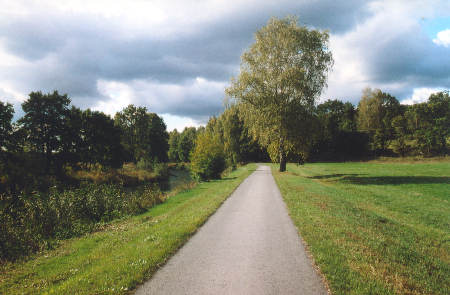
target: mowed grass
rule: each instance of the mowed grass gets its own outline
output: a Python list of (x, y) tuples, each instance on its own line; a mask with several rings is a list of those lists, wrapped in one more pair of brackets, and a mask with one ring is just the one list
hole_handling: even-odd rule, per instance
[(303, 166), (288, 165), (288, 172), (280, 174), (274, 164), (273, 173), (292, 218), (314, 259), (326, 278), (333, 294), (450, 294), (450, 161), (427, 163), (324, 163), (307, 164)]
[(256, 165), (247, 165), (236, 170), (223, 179), (202, 183), (190, 190), (178, 194), (170, 198), (164, 203), (153, 208), (146, 213), (141, 215), (116, 221), (106, 226), (105, 230), (63, 242), (57, 249), (40, 254), (28, 261), (0, 266), (0, 294), (127, 294), (138, 285), (147, 279), (180, 247), (185, 243), (188, 239), (207, 219), (248, 175), (255, 169)]

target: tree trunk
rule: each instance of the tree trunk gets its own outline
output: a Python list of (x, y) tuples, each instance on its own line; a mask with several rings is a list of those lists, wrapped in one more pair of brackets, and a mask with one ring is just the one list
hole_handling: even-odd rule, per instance
[(46, 174), (48, 174), (50, 173), (51, 163), (51, 150), (48, 143), (46, 143), (45, 146), (45, 153), (46, 165), (45, 170)]
[(279, 171), (281, 172), (285, 172), (286, 170), (286, 153), (284, 147), (284, 136), (283, 138), (280, 134), (279, 154), (279, 160), (280, 164)]
[(280, 149), (280, 164), (279, 171), (281, 172), (285, 172), (286, 170), (286, 156), (284, 151)]

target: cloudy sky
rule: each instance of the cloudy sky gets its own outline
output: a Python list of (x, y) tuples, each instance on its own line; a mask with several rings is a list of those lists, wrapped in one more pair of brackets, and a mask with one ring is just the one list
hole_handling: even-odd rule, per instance
[(209, 116), (219, 114), (223, 109), (224, 88), (228, 85), (231, 77), (238, 74), (241, 54), (253, 41), (253, 34), (273, 16), (297, 15), (300, 24), (319, 29), (327, 29), (331, 32), (330, 45), (335, 61), (334, 68), (329, 77), (328, 88), (324, 90), (321, 99), (339, 99), (357, 104), (363, 87), (379, 88), (394, 95), (401, 101), (408, 103), (423, 101), (430, 93), (450, 88), (450, 0), (392, 0), (370, 1), (348, 0), (344, 1), (328, 0), (199, 0), (194, 1), (150, 0), (78, 0), (28, 0), (0, 0), (0, 99), (14, 104), (17, 116), (21, 115), (20, 103), (27, 98), (28, 92), (40, 90), (46, 92), (57, 90), (70, 96), (73, 104), (82, 108), (97, 109), (112, 114), (129, 104), (145, 106), (151, 111), (162, 115), (169, 129), (205, 123)]

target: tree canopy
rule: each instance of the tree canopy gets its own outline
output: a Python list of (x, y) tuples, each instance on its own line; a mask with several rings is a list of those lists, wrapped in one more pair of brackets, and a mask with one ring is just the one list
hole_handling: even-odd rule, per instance
[(310, 142), (313, 109), (316, 101), (326, 83), (327, 73), (331, 68), (333, 61), (331, 53), (328, 48), (329, 33), (298, 26), (296, 17), (288, 17), (283, 19), (272, 18), (265, 27), (261, 28), (255, 35), (256, 40), (242, 56), (241, 68), (239, 76), (231, 81), (231, 86), (225, 90), (228, 96), (235, 99), (239, 103), (246, 123), (252, 136), (268, 149), (272, 159), (280, 162), (280, 171), (285, 171), (287, 153), (298, 153), (305, 149)]
[(31, 150), (45, 156), (46, 170), (48, 171), (53, 164), (55, 152), (59, 152), (62, 147), (62, 140), (66, 124), (66, 120), (69, 110), (69, 105), (71, 101), (67, 94), (62, 95), (55, 91), (52, 93), (44, 94), (40, 92), (31, 92), (28, 99), (22, 105), (23, 110), (26, 114), (18, 121), (25, 133), (27, 142)]
[(194, 148), (197, 135), (198, 132), (195, 127), (186, 127), (180, 135), (178, 142), (178, 157), (181, 162), (189, 162), (190, 160), (190, 154)]
[(137, 107), (133, 105), (129, 105), (120, 112), (116, 113), (114, 118), (116, 126), (118, 126), (122, 131), (121, 142), (127, 154), (127, 160), (130, 161), (137, 162), (142, 159), (149, 160), (167, 161), (167, 153), (169, 136), (166, 130), (166, 126), (163, 120), (156, 113), (149, 113), (145, 107)]

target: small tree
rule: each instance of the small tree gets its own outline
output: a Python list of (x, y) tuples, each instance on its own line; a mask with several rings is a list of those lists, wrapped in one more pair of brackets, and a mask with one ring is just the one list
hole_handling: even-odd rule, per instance
[(297, 26), (297, 18), (289, 17), (283, 19), (271, 18), (267, 25), (258, 31), (255, 35), (256, 41), (242, 56), (241, 70), (238, 79), (232, 79), (231, 85), (226, 91), (227, 95), (235, 99), (240, 103), (243, 116), (252, 136), (260, 142), (262, 146), (267, 147), (272, 159), (280, 163), (280, 171), (286, 171), (287, 154), (291, 152), (298, 153), (305, 150), (310, 143), (311, 133), (311, 118), (316, 100), (326, 83), (327, 74), (332, 64), (332, 56), (328, 48), (328, 33)]
[(164, 121), (156, 113), (149, 113), (145, 107), (137, 107), (133, 105), (129, 105), (120, 112), (116, 113), (114, 119), (116, 126), (119, 126), (122, 131), (121, 141), (127, 154), (127, 160), (130, 160), (136, 163), (141, 159), (148, 161), (167, 161), (167, 152), (169, 148), (168, 143), (168, 135)]
[(45, 169), (47, 173), (54, 162), (55, 155), (62, 150), (62, 139), (64, 135), (66, 126), (66, 119), (69, 112), (68, 108), (70, 101), (67, 94), (61, 95), (56, 90), (52, 93), (44, 94), (40, 92), (31, 92), (28, 99), (21, 105), (25, 114), (19, 121), (21, 128), (25, 131), (27, 144), (31, 145), (28, 147), (33, 151), (44, 156), (46, 165)]
[(168, 162), (168, 154), (169, 146), (168, 139), (169, 141), (169, 136), (166, 125), (164, 122), (164, 120), (155, 113), (147, 113), (148, 120), (149, 124), (148, 134), (149, 138), (149, 149), (148, 153), (150, 158), (154, 161), (159, 162)]
[(194, 148), (197, 135), (197, 131), (195, 127), (186, 127), (180, 135), (178, 142), (178, 155), (181, 162), (188, 162), (189, 160), (190, 154)]
[(220, 178), (220, 174), (222, 173), (225, 168), (225, 156), (222, 145), (221, 145), (219, 140), (218, 135), (214, 135), (208, 132), (203, 132), (198, 135), (196, 140), (194, 149), (191, 155), (191, 170), (195, 178), (202, 180), (206, 180), (211, 179)]
[(90, 163), (99, 163), (104, 166), (117, 168), (121, 167), (124, 161), (124, 154), (123, 147), (118, 139), (121, 137), (121, 131), (119, 127), (115, 126), (114, 121), (110, 116), (98, 111), (92, 111), (88, 109), (83, 112), (83, 130), (85, 141), (87, 146), (86, 155), (86, 160)]
[(133, 105), (129, 105), (114, 116), (115, 125), (118, 126), (121, 130), (121, 142), (126, 152), (128, 161), (133, 161), (135, 164), (141, 158), (147, 158), (145, 153), (149, 142), (147, 128), (148, 122), (146, 114), (148, 110), (144, 107), (137, 107)]

